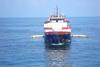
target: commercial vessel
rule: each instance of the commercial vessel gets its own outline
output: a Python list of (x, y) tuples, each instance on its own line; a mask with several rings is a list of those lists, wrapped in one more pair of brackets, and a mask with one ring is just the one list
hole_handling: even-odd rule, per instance
[(51, 46), (60, 45), (60, 46), (65, 45), (66, 42), (70, 42), (71, 40), (71, 28), (69, 20), (63, 15), (59, 14), (58, 9), (57, 7), (56, 10), (55, 14), (52, 15), (48, 17), (47, 21), (44, 23), (44, 40), (47, 45), (47, 46)]

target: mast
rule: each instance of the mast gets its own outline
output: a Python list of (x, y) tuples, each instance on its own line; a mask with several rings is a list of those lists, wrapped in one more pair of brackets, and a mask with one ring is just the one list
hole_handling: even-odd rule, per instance
[(58, 7), (56, 5), (56, 16), (58, 16)]

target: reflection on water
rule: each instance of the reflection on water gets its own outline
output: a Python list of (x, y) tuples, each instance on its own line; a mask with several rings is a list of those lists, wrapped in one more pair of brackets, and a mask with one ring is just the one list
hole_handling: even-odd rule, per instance
[(69, 46), (65, 48), (68, 48), (66, 50), (64, 49), (59, 49), (61, 48), (55, 49), (47, 48), (46, 51), (46, 59), (47, 63), (46, 61), (46, 67), (71, 67), (71, 66), (68, 61), (69, 53)]

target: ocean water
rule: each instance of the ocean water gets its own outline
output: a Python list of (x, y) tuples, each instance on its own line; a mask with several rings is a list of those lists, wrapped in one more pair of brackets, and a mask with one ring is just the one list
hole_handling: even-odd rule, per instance
[(54, 50), (50, 49), (46, 49), (45, 47), (44, 40), (43, 38), (33, 39), (32, 40), (32, 35), (41, 34), (43, 34), (43, 27), (44, 21), (48, 18), (0, 18), (0, 67), (100, 67), (100, 17), (71, 17), (73, 18), (69, 18), (70, 24), (71, 22), (72, 30), (72, 34), (83, 34), (88, 36), (88, 38), (72, 38), (72, 41), (68, 48), (69, 49), (64, 50), (58, 49)]

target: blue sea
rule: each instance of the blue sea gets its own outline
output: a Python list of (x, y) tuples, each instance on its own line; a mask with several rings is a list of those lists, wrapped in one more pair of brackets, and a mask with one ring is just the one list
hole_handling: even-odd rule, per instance
[(45, 47), (44, 40), (43, 38), (33, 39), (32, 40), (32, 35), (41, 34), (43, 34), (43, 25), (46, 19), (48, 18), (0, 18), (0, 67), (100, 67), (100, 17), (70, 17), (72, 18), (68, 18), (70, 22), (72, 29), (72, 34), (79, 34), (86, 35), (89, 37), (87, 38), (77, 38), (73, 37), (71, 43), (68, 48), (69, 49), (64, 50), (58, 49), (54, 50), (50, 49), (46, 49)]

